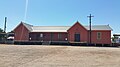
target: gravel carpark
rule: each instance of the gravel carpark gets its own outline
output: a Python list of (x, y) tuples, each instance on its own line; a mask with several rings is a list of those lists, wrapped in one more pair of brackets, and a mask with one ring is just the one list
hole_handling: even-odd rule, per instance
[(72, 46), (65, 46), (49, 45), (10, 45), (0, 44), (0, 67), (120, 67), (120, 48), (114, 47), (94, 47)]

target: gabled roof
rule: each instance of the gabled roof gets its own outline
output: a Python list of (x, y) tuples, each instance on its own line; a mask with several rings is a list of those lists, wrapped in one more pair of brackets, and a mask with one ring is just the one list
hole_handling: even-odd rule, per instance
[(75, 26), (78, 25), (82, 27), (83, 29), (87, 30), (84, 26), (77, 21), (77, 22), (68, 29), (69, 30)]
[(33, 25), (28, 24), (21, 21), (22, 22), (18, 25), (16, 27), (13, 31), (16, 31), (14, 30), (22, 24), (23, 25), (24, 25), (31, 33)]
[[(67, 32), (67, 30), (68, 30), (73, 26), (35, 26), (22, 22), (21, 23), (31, 32)], [(93, 30), (111, 30), (112, 32), (112, 28), (108, 25), (94, 25), (90, 28)], [(87, 30), (89, 30), (89, 26), (82, 26)], [(78, 22), (77, 21), (77, 23), (78, 23)]]
[(32, 30), (33, 25), (28, 24), (23, 22), (21, 22), (29, 31), (33, 31)]

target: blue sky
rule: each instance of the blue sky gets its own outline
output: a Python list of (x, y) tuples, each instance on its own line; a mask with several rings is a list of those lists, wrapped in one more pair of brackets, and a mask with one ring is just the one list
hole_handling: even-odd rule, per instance
[(92, 18), (92, 24), (95, 25), (107, 25), (109, 24), (113, 30), (113, 33), (120, 33), (120, 0), (28, 0), (28, 5), (26, 17), (26, 20), (24, 20), (25, 10), (26, 0), (0, 0), (0, 28), (3, 28), (4, 22), (4, 17), (6, 17), (8, 18), (7, 23), (7, 32), (11, 31), (12, 30), (22, 21), (23, 21), (30, 24), (38, 26), (70, 26), (74, 24), (77, 20), (82, 24), (84, 25), (88, 25), (88, 20), (87, 16), (90, 14), (94, 15), (94, 18)]

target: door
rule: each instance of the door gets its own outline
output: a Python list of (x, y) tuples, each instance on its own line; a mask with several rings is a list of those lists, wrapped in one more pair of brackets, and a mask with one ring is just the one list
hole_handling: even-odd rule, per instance
[(76, 34), (74, 35), (75, 39), (74, 37), (75, 40), (73, 41), (78, 42), (80, 42), (80, 34)]

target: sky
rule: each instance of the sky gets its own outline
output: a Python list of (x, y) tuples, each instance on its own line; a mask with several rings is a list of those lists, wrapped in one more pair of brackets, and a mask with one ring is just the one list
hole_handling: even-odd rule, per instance
[(87, 16), (89, 16), (91, 13), (94, 17), (92, 19), (92, 25), (108, 25), (108, 23), (113, 30), (112, 33), (120, 33), (120, 6), (120, 0), (0, 0), (0, 28), (4, 29), (4, 18), (7, 17), (7, 32), (11, 31), (12, 30), (22, 21), (29, 24), (36, 26), (71, 26), (77, 21), (78, 21), (83, 25), (89, 25), (89, 22)]

